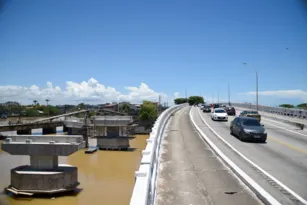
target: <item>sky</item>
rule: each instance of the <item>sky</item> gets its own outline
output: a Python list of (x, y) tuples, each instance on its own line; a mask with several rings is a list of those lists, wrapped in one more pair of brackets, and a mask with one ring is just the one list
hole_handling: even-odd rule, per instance
[(0, 0), (0, 102), (14, 100), (23, 103), (31, 103), (34, 99), (42, 103), (47, 98), (54, 104), (74, 104), (82, 102), (94, 104), (116, 101), (140, 102), (144, 100), (158, 101), (160, 95), (162, 101), (171, 104), (174, 98), (180, 97), (195, 95), (202, 95), (207, 102), (218, 101), (228, 101), (228, 83), (230, 87), (230, 97), (232, 102), (255, 102), (255, 69), (259, 76), (259, 104), (275, 106), (284, 103), (296, 104), (307, 102), (307, 3), (303, 0), (239, 0), (235, 1), (221, 0), (195, 0), (191, 1), (169, 0), (144, 1), (140, 0), (122, 1), (115, 0), (111, 1), (99, 0), (84, 1), (76, 0), (54, 0), (50, 1), (32, 0)]

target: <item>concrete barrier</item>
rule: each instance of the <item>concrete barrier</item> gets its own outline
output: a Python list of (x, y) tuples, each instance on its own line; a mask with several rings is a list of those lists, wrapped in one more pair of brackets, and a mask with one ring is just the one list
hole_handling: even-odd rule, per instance
[(160, 148), (163, 132), (167, 123), (169, 119), (173, 114), (173, 113), (187, 105), (188, 104), (179, 105), (173, 106), (164, 111), (158, 118), (155, 123), (150, 134), (150, 136), (147, 140), (146, 148), (142, 152), (142, 157), (140, 166), (138, 171), (135, 172), (135, 184), (130, 202), (130, 205), (143, 205), (154, 204), (155, 199), (156, 187), (156, 182), (157, 170), (159, 163)]
[[(274, 113), (271, 113), (259, 110), (259, 113), (262, 117), (274, 120), (283, 122), (290, 125), (297, 127), (302, 130), (307, 128), (307, 120), (296, 118), (292, 117), (294, 118), (287, 117), (283, 115), (279, 115)], [(245, 107), (243, 107), (235, 106), (235, 107), (243, 110), (246, 109)], [(251, 108), (247, 108), (247, 109), (248, 110), (252, 109)]]

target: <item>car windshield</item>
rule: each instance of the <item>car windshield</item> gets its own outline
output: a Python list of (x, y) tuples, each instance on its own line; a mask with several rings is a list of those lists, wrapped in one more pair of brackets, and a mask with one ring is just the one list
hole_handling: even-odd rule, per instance
[(257, 120), (251, 119), (241, 119), (241, 121), (242, 125), (249, 126), (261, 126), (259, 122)]
[(258, 112), (254, 111), (248, 111), (247, 114), (258, 114)]
[(215, 110), (215, 113), (225, 113), (225, 110), (219, 109), (221, 110)]

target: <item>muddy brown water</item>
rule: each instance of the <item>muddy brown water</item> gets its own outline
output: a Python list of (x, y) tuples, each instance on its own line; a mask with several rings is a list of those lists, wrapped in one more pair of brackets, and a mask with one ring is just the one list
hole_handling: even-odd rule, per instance
[(148, 135), (136, 135), (136, 138), (130, 141), (131, 148), (136, 148), (132, 151), (98, 151), (93, 154), (84, 154), (84, 150), (80, 150), (68, 157), (59, 157), (59, 163), (66, 163), (78, 167), (78, 178), (80, 183), (79, 190), (69, 195), (60, 196), (60, 195), (52, 199), (51, 197), (39, 198), (17, 197), (11, 197), (5, 194), (2, 190), (10, 184), (10, 169), (20, 165), (29, 164), (29, 156), (12, 156), (0, 149), (0, 187), (1, 191), (0, 196), (0, 205), (23, 205), (27, 204), (36, 205), (82, 205), (87, 204), (94, 205), (98, 204), (113, 205), (125, 205), (129, 204), (135, 181), (134, 177), (134, 173), (138, 168), (140, 163), (142, 150), (145, 148)]

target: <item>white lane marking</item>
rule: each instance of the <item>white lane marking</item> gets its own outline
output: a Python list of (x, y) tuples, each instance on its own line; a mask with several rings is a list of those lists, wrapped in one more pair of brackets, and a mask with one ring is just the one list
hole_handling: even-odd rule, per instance
[(235, 152), (245, 160), (253, 166), (255, 167), (268, 177), (270, 178), (277, 183), (277, 184), (288, 192), (296, 198), (303, 203), (307, 205), (307, 201), (297, 194), (292, 190), (274, 177), (264, 170), (257, 165), (246, 157), (246, 156), (241, 153), (231, 145), (225, 140), (208, 124), (199, 111), (198, 112), (198, 113), (202, 120), (214, 134), (228, 146)]
[[(300, 133), (286, 128), (279, 126), (275, 124), (265, 122), (267, 123), (265, 124), (268, 124), (282, 129), (293, 133), (307, 137), (307, 134)], [(272, 120), (264, 119), (265, 121), (269, 121), (274, 122)]]
[(281, 205), (280, 203), (265, 190), (257, 183), (250, 177), (223, 153), (205, 134), (197, 125), (194, 120), (192, 113), (193, 107), (190, 111), (189, 115), (192, 122), (195, 128), (197, 129), (201, 136), (210, 146), (223, 160), (223, 161), (227, 163), (232, 170), (238, 174), (241, 179), (241, 180), (245, 181), (245, 185), (246, 183), (250, 188), (251, 189), (258, 194), (258, 197), (262, 200), (266, 202), (266, 204)]

